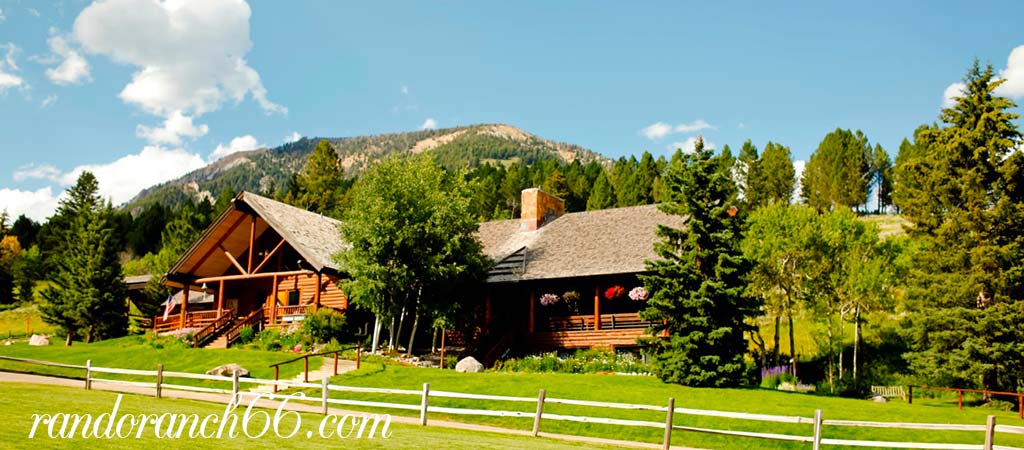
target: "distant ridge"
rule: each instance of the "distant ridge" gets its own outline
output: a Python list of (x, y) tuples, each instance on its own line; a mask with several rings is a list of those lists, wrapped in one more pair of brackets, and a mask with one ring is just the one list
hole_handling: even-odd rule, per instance
[(429, 153), (442, 165), (448, 168), (471, 168), (484, 163), (505, 164), (516, 162), (530, 163), (553, 159), (568, 162), (578, 160), (584, 164), (592, 161), (609, 162), (608, 158), (580, 146), (543, 139), (512, 126), (501, 124), (482, 124), (461, 127), (344, 138), (305, 138), (273, 148), (266, 148), (232, 154), (174, 180), (145, 189), (124, 206), (127, 210), (137, 210), (154, 203), (161, 203), (167, 206), (178, 206), (189, 199), (214, 198), (229, 188), (236, 191), (267, 192), (286, 186), (292, 174), (302, 169), (308, 157), (319, 141), (325, 139), (331, 143), (337, 152), (346, 176), (356, 175), (375, 161), (392, 154), (411, 153)]

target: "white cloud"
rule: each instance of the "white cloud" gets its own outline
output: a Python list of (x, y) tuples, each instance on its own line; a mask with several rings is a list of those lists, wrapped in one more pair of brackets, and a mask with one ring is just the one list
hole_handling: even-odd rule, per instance
[(51, 187), (47, 187), (34, 191), (30, 191), (4, 188), (0, 189), (0, 210), (6, 209), (13, 218), (23, 214), (32, 219), (40, 222), (44, 220), (52, 214), (56, 208), (59, 197), (55, 196)]
[(428, 118), (421, 124), (420, 129), (423, 130), (432, 129), (436, 129), (437, 127), (437, 122), (434, 118)]
[(17, 182), (23, 181), (29, 179), (47, 179), (55, 181), (59, 179), (61, 171), (52, 165), (43, 163), (45, 164), (29, 164), (21, 167), (13, 173), (13, 179)]
[(3, 23), (5, 20), (6, 22), (6, 16), (2, 8), (0, 8), (0, 23)]
[(45, 73), (51, 82), (60, 85), (80, 84), (91, 80), (89, 64), (81, 54), (69, 44), (67, 38), (51, 27), (51, 36), (47, 41), (51, 51), (55, 56), (46, 60), (55, 62), (62, 61), (57, 67), (46, 69)]
[(944, 90), (942, 108), (950, 108), (956, 105), (957, 97), (962, 95), (964, 90), (966, 87), (964, 83), (960, 82), (957, 82), (950, 85)]
[(1009, 55), (1006, 68), (1000, 71), (999, 76), (1005, 80), (995, 91), (995, 93), (1009, 97), (1017, 98), (1024, 97), (1024, 44), (1013, 49)]
[(252, 47), (249, 30), (250, 7), (243, 1), (233, 0), (181, 1), (131, 0), (110, 0), (94, 3), (84, 9), (74, 22), (74, 36), (87, 52), (106, 55), (115, 61), (139, 67), (131, 82), (120, 92), (120, 98), (152, 114), (167, 117), (177, 111), (195, 117), (218, 109), (227, 100), (239, 102), (250, 96), (267, 112), (287, 113), (287, 108), (270, 101), (259, 75), (243, 58)]
[(402, 85), (400, 88), (400, 92), (404, 95), (406, 95), (409, 93), (409, 89), (407, 85)]
[(41, 101), (40, 106), (42, 108), (46, 108), (53, 105), (58, 99), (58, 95), (56, 94), (50, 94)]
[(214, 151), (210, 154), (209, 159), (211, 162), (237, 152), (252, 150), (263, 147), (253, 135), (245, 135), (233, 138), (227, 146), (219, 144)]
[(41, 14), (37, 9), (33, 8), (28, 8), (27, 11), (32, 15), (35, 17), (41, 17)]
[(289, 135), (285, 136), (283, 140), (286, 143), (290, 143), (295, 142), (302, 138), (302, 135), (296, 131), (294, 131)]
[(652, 140), (656, 140), (667, 136), (671, 134), (685, 134), (708, 129), (716, 128), (701, 118), (692, 122), (674, 125), (659, 121), (642, 129), (639, 133)]
[(181, 149), (167, 149), (157, 146), (145, 146), (140, 153), (127, 155), (110, 163), (79, 166), (58, 177), (62, 185), (71, 186), (84, 171), (90, 171), (97, 177), (101, 195), (105, 198), (109, 198), (116, 205), (124, 203), (132, 198), (145, 188), (177, 178), (191, 171), (204, 167), (206, 164), (200, 156)]
[[(683, 141), (677, 141), (668, 145), (667, 148), (670, 152), (674, 152), (675, 150), (680, 149), (685, 153), (693, 153), (699, 136), (692, 136)], [(705, 139), (703, 142), (705, 149), (715, 149), (717, 145)]]
[(159, 144), (164, 143), (174, 145), (180, 145), (182, 141), (182, 137), (187, 137), (194, 140), (207, 134), (209, 130), (208, 126), (204, 124), (194, 125), (193, 118), (183, 115), (181, 111), (174, 111), (164, 122), (163, 127), (150, 127), (143, 125), (138, 125), (136, 129), (136, 136), (145, 139), (152, 144)]
[(17, 88), (25, 86), (24, 80), (19, 76), (14, 73), (20, 70), (16, 62), (15, 58), (20, 49), (12, 43), (0, 44), (0, 50), (4, 50), (4, 58), (0, 62), (0, 94), (4, 94), (8, 88)]
[(641, 130), (641, 134), (652, 140), (659, 139), (668, 135), (672, 132), (672, 126), (666, 123), (659, 121)]

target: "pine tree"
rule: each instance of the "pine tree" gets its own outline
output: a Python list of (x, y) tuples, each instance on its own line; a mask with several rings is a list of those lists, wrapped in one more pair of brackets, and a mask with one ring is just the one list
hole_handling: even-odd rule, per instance
[(791, 201), (795, 186), (795, 169), (793, 165), (789, 148), (777, 143), (768, 142), (758, 161), (754, 182), (752, 196), (754, 208), (766, 204), (787, 204)]
[(820, 210), (830, 210), (838, 208), (852, 208), (866, 203), (871, 175), (870, 164), (872, 150), (865, 135), (860, 131), (854, 131), (837, 129), (826, 135), (810, 158), (803, 173), (802, 183), (802, 195), (809, 205)]
[(69, 222), (69, 228), (65, 230), (65, 240), (62, 246), (63, 250), (58, 259), (52, 285), (42, 291), (44, 301), (40, 306), (44, 321), (59, 328), (66, 335), (66, 345), (70, 345), (75, 336), (83, 335), (87, 343), (97, 338), (122, 336), (127, 328), (126, 294), (118, 255), (119, 251), (111, 223), (112, 207), (100, 202), (95, 178), (90, 172), (84, 172), (59, 205), (58, 210)]
[(873, 177), (872, 181), (874, 187), (877, 206), (877, 212), (885, 211), (892, 203), (892, 163), (888, 153), (877, 143), (872, 153), (872, 159), (871, 168)]
[(598, 175), (590, 196), (587, 202), (587, 211), (605, 209), (614, 207), (616, 203), (616, 195), (604, 171), (601, 171)]
[(641, 317), (656, 324), (650, 330), (655, 337), (667, 331), (668, 337), (648, 339), (652, 351), (654, 372), (664, 381), (693, 386), (736, 386), (741, 380), (747, 343), (743, 333), (750, 327), (744, 321), (758, 313), (758, 301), (745, 294), (745, 277), (751, 267), (740, 251), (742, 216), (737, 216), (735, 205), (737, 190), (732, 177), (733, 158), (714, 157), (699, 138), (693, 154), (682, 156), (680, 163), (671, 165), (665, 177), (670, 199), (659, 209), (680, 219), (681, 229), (660, 225), (657, 233), (663, 240), (654, 246), (660, 260), (648, 261), (647, 269), (653, 274), (641, 277), (651, 294), (647, 308), (641, 312)]
[(622, 202), (621, 206), (630, 206), (650, 204), (654, 202), (653, 193), (654, 183), (659, 174), (653, 157), (650, 153), (645, 151), (636, 169), (631, 175), (623, 187)]
[(296, 192), (290, 192), (286, 198), (288, 202), (314, 212), (332, 216), (339, 215), (341, 206), (342, 190), (346, 186), (337, 153), (328, 141), (322, 139), (313, 151), (302, 170), (296, 177)]
[(542, 189), (550, 194), (564, 200), (568, 198), (570, 193), (568, 183), (566, 178), (560, 170), (556, 169), (543, 181)]

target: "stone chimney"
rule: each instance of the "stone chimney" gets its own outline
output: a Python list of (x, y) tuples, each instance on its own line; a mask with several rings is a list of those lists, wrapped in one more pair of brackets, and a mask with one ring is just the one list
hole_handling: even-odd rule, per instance
[(540, 228), (543, 224), (552, 220), (565, 213), (564, 200), (558, 198), (538, 188), (530, 188), (522, 191), (521, 196), (521, 202), (522, 208), (520, 229), (524, 231), (531, 231)]

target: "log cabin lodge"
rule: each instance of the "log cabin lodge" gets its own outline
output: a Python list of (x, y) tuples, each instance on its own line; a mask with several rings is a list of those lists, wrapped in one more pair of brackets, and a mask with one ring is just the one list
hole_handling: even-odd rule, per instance
[[(637, 317), (644, 302), (632, 300), (625, 292), (642, 285), (637, 276), (645, 272), (645, 260), (657, 258), (653, 249), (658, 225), (681, 226), (681, 221), (660, 211), (655, 204), (566, 214), (563, 201), (537, 188), (522, 190), (522, 218), (481, 223), (478, 233), (486, 254), (494, 263), (483, 288), (484, 295), (476, 306), (478, 335), (470, 346), (476, 349), (487, 365), (498, 357), (495, 352), (513, 347), (530, 351), (598, 347), (634, 347), (648, 325)], [(278, 327), (302, 320), (308, 311), (324, 307), (348, 312), (350, 302), (338, 284), (345, 276), (332, 257), (346, 247), (339, 233), (340, 221), (243, 191), (167, 273), (163, 283), (181, 290), (168, 313), (153, 319), (155, 332), (191, 329), (199, 346), (227, 347), (236, 340), (241, 327)], [(608, 298), (608, 289), (616, 287), (619, 295)]]

